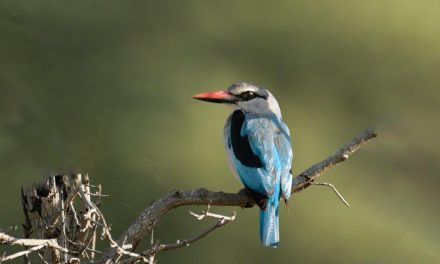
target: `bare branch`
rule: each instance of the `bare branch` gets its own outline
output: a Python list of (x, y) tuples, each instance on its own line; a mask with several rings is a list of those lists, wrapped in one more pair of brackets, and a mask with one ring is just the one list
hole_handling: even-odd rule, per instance
[(190, 246), (190, 244), (194, 243), (208, 235), (208, 234), (225, 225), (235, 220), (236, 212), (234, 211), (232, 216), (228, 216), (212, 213), (209, 212), (210, 206), (209, 204), (207, 211), (203, 211), (199, 214), (189, 211), (197, 220), (202, 220), (207, 217), (218, 219), (216, 223), (210, 227), (199, 234), (190, 238), (178, 240), (174, 243), (166, 244), (162, 244), (156, 243), (153, 247), (142, 254), (142, 259), (139, 257), (132, 257), (122, 261), (119, 263), (131, 263), (140, 260), (144, 261), (146, 263), (154, 263), (155, 258), (157, 254), (163, 251), (186, 247)]
[[(155, 202), (149, 207), (145, 209), (139, 217), (126, 231), (117, 242), (118, 245), (123, 241), (132, 245), (134, 250), (141, 240), (157, 226), (162, 216), (171, 210), (178, 207), (190, 205), (238, 206), (241, 207), (249, 207), (256, 203), (242, 190), (236, 193), (212, 192), (202, 188), (194, 190), (188, 191), (179, 191), (175, 190), (169, 193)], [(377, 137), (377, 133), (371, 129), (367, 129), (349, 142), (340, 148), (337, 152), (321, 162), (315, 164), (301, 173), (293, 179), (292, 189), (292, 193), (298, 192), (308, 187), (319, 176), (332, 167), (346, 160), (365, 143), (374, 138)], [(116, 249), (113, 248), (106, 251), (102, 259), (104, 261), (108, 261), (115, 258), (118, 255)]]
[[(193, 243), (201, 239), (218, 228), (223, 226), (235, 220), (235, 213), (234, 211), (234, 215), (229, 217), (228, 216), (224, 216), (223, 218), (218, 219), (218, 221), (213, 225), (209, 228), (201, 233), (188, 239), (178, 240), (174, 243), (170, 244), (161, 244), (154, 248), (153, 249), (156, 253), (160, 251), (164, 251), (178, 248), (188, 246)], [(219, 215), (215, 215), (214, 218), (218, 218)], [(208, 213), (206, 216), (210, 216)]]
[(348, 143), (343, 146), (334, 154), (330, 156), (326, 159), (320, 162), (315, 164), (304, 171), (297, 176), (293, 179), (292, 188), (292, 192), (298, 192), (308, 187), (310, 184), (312, 182), (326, 171), (332, 167), (344, 161), (345, 161), (365, 143), (377, 137), (377, 133), (371, 129), (366, 129), (360, 134)]
[[(44, 247), (47, 247), (59, 250), (60, 251), (65, 253), (69, 253), (69, 252), (66, 248), (59, 246), (56, 240), (57, 239), (22, 239), (13, 237), (3, 232), (0, 232), (0, 244), (15, 245), (30, 247), (33, 247), (29, 249), (21, 252), (27, 252), (28, 253), (21, 254), (16, 257), (23, 255), (28, 254), (33, 251), (38, 250)], [(8, 260), (4, 258), (3, 258), (2, 260)], [(20, 252), (15, 254), (14, 255), (21, 253)]]

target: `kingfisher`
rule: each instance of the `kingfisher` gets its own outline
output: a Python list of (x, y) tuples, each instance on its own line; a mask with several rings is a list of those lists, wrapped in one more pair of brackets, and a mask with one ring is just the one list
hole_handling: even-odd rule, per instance
[(279, 204), (282, 197), (287, 204), (291, 194), (292, 179), (291, 168), (293, 155), (290, 138), (290, 133), (286, 124), (282, 121), (281, 110), (275, 98), (267, 89), (243, 82), (237, 82), (225, 90), (201, 93), (193, 96), (194, 99), (210, 102), (227, 104), (233, 106), (233, 111), (227, 119), (224, 129), (224, 143), (230, 168), (235, 176), (242, 182), (248, 193), (253, 198), (260, 209), (260, 219), (259, 236), (263, 245), (276, 248), (279, 242)]

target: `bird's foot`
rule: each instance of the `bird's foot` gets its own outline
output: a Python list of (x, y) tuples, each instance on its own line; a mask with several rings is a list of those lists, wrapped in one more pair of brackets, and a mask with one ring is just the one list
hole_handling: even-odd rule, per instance
[[(246, 194), (247, 196), (252, 198), (252, 194), (250, 190), (249, 189), (245, 187), (246, 188), (241, 189), (239, 192), (239, 194)], [(241, 207), (244, 208), (251, 208), (255, 205), (251, 203), (248, 203), (243, 206)]]

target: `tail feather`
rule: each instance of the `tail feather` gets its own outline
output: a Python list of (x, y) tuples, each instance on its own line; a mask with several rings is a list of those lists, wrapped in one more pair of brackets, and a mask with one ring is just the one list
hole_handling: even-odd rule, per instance
[(278, 210), (279, 204), (275, 203), (269, 202), (265, 210), (260, 210), (260, 239), (263, 245), (272, 247), (276, 248), (279, 242), (279, 219)]

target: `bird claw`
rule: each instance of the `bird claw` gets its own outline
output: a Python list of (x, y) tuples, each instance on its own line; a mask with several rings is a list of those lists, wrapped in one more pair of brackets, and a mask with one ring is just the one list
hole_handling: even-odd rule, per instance
[[(246, 188), (241, 189), (239, 192), (239, 194), (245, 194), (249, 197), (253, 199), (252, 197), (252, 193), (249, 189), (245, 187)], [(241, 207), (244, 208), (250, 208), (254, 207), (254, 204), (250, 203), (246, 203), (246, 204)]]

